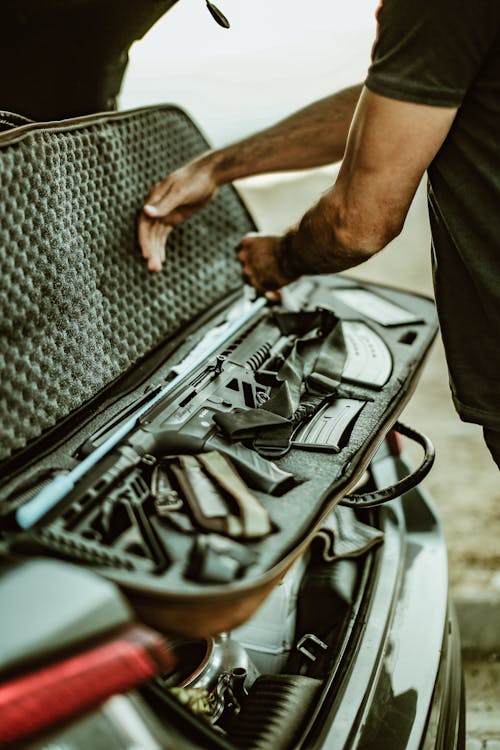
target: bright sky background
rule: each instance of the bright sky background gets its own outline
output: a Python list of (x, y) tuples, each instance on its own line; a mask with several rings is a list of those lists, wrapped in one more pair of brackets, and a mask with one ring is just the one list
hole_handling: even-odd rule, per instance
[(214, 0), (232, 24), (229, 30), (221, 29), (211, 17), (203, 0), (180, 0), (131, 50), (129, 67), (122, 91), (120, 105), (122, 109), (162, 102), (176, 103), (188, 110), (215, 146), (226, 143), (273, 122), (307, 103), (364, 78), (368, 67), (375, 29), (374, 13), (378, 0), (234, 0)]

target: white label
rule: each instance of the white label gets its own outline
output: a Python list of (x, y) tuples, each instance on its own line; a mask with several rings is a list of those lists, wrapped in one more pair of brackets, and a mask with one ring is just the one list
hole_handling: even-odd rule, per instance
[(416, 315), (383, 298), (376, 294), (366, 290), (358, 288), (352, 289), (343, 289), (335, 290), (335, 296), (361, 314), (385, 326), (409, 324), (420, 320)]
[(347, 357), (342, 374), (343, 379), (380, 387), (384, 385), (390, 377), (392, 369), (392, 356), (383, 339), (364, 323), (349, 321), (343, 321), (342, 326), (347, 352)]

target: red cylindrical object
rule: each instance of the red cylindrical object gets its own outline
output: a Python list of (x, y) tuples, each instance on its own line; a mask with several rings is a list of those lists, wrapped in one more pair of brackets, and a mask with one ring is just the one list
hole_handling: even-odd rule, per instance
[(113, 639), (31, 673), (13, 679), (0, 686), (0, 746), (32, 735), (99, 704), (112, 695), (126, 691), (158, 674), (163, 674), (171, 671), (175, 661), (162, 636), (154, 631), (141, 626), (135, 626), (121, 632)]

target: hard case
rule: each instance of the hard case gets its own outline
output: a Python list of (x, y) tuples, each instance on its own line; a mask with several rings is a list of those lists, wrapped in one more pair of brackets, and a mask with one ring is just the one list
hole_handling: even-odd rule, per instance
[[(159, 274), (148, 273), (136, 243), (136, 217), (152, 184), (208, 146), (189, 116), (173, 106), (159, 106), (127, 112), (102, 114), (62, 122), (26, 125), (0, 135), (1, 388), (1, 553), (14, 559), (38, 555), (74, 560), (119, 584), (145, 623), (185, 636), (202, 637), (228, 630), (245, 621), (308, 546), (332, 508), (353, 490), (410, 396), (437, 329), (434, 305), (429, 299), (400, 290), (361, 283), (343, 275), (305, 278), (284, 294), (284, 310), (271, 309), (262, 300), (250, 301), (243, 286), (234, 250), (241, 236), (255, 227), (235, 189), (225, 185), (211, 204), (174, 230), (168, 242), (166, 268)], [(278, 330), (276, 321), (300, 316), (318, 310), (342, 336), (341, 357), (334, 356), (329, 389), (314, 391), (316, 410), (294, 425), (289, 451), (275, 450), (274, 440), (242, 438), (250, 455), (260, 443), (263, 462), (272, 461), (293, 478), (278, 491), (264, 491), (249, 480), (250, 490), (271, 520), (271, 532), (261, 537), (231, 539), (198, 527), (189, 514), (162, 519), (150, 493), (153, 469), (164, 457), (153, 450), (101, 490), (99, 480), (113, 469), (118, 452), (135, 432), (184, 399), (204, 407), (210, 396), (209, 420), (222, 407), (225, 415), (253, 410), (261, 415), (275, 371), (266, 375), (266, 360), (279, 340), (320, 337), (317, 321), (300, 331)], [(226, 580), (192, 571), (200, 554), (211, 543), (232, 561), (243, 550), (246, 557)], [(50, 496), (58, 480), (64, 484), (126, 421), (133, 425), (121, 440), (51, 504)], [(33, 507), (42, 495), (50, 510), (27, 523), (20, 509)], [(212, 434), (221, 441), (220, 428), (210, 421)], [(325, 439), (324, 428), (335, 426)]]

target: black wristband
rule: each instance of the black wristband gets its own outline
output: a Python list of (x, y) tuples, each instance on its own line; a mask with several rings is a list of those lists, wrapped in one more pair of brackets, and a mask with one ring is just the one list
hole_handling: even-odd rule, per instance
[(282, 238), (280, 244), (278, 258), (277, 258), (279, 269), (283, 276), (290, 281), (295, 280), (305, 273), (299, 258), (298, 260), (294, 256), (294, 234), (293, 230), (289, 230)]

